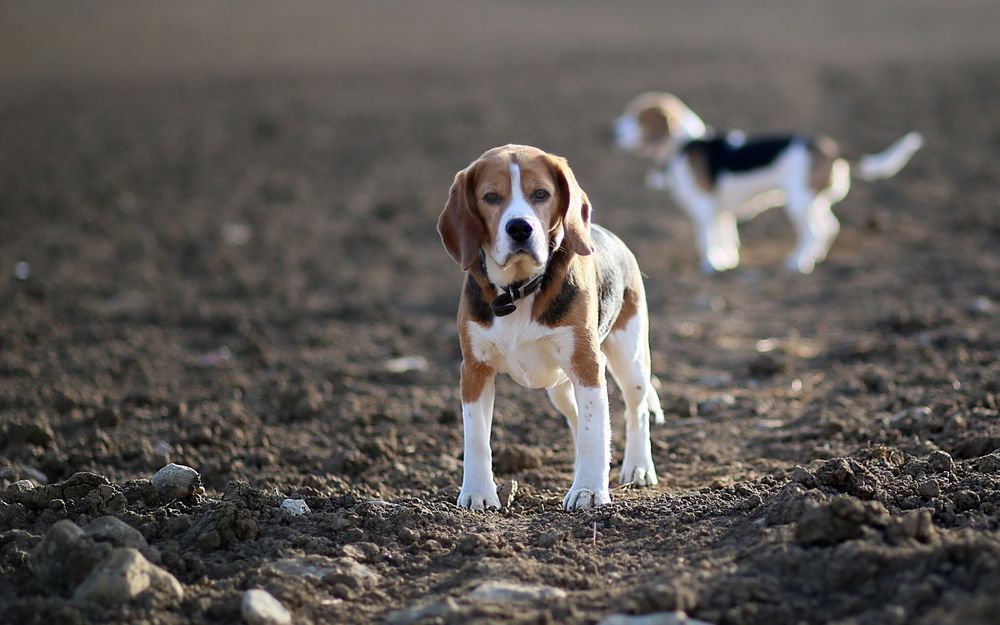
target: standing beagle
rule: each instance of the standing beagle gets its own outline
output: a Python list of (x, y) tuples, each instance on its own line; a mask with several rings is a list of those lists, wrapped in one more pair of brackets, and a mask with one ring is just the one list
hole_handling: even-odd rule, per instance
[(611, 431), (605, 366), (610, 370), (625, 399), (626, 445), (620, 481), (643, 487), (657, 484), (649, 437), (649, 415), (662, 422), (659, 400), (651, 384), (647, 309), (640, 271), (632, 253), (615, 235), (591, 222), (591, 206), (565, 160), (529, 146), (511, 145), (491, 149), (457, 174), (437, 227), (446, 251), (467, 272), (457, 317), (462, 356), (460, 384), (464, 430), (464, 473), (458, 505), (475, 510), (500, 506), (492, 469), (490, 441), (496, 373), (505, 373), (522, 386), (547, 389), (549, 399), (569, 424), (575, 449), (574, 480), (563, 501), (565, 510), (582, 510), (610, 502)]
[[(614, 123), (617, 146), (654, 160), (659, 168), (649, 173), (647, 185), (656, 189), (671, 189), (677, 201), (694, 222), (702, 267), (705, 272), (730, 270), (739, 264), (738, 221), (750, 219), (771, 206), (784, 205), (797, 233), (797, 244), (785, 265), (792, 270), (808, 274), (824, 257), (839, 232), (839, 224), (830, 207), (845, 197), (850, 187), (851, 167), (840, 155), (839, 145), (829, 137), (793, 134), (747, 138), (740, 132), (722, 134), (711, 131), (694, 112), (672, 94), (651, 92), (636, 97)], [(896, 174), (922, 145), (922, 136), (912, 131), (881, 153), (862, 157), (856, 165), (861, 178), (868, 181), (888, 178)]]

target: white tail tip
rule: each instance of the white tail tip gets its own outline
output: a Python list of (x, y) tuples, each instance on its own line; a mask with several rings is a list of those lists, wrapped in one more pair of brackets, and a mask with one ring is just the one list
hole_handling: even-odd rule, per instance
[(917, 150), (921, 148), (924, 142), (922, 135), (917, 132), (910, 132), (894, 143), (885, 150), (879, 153), (865, 156), (861, 158), (858, 164), (858, 171), (861, 178), (870, 181), (890, 178), (899, 172), (909, 161)]

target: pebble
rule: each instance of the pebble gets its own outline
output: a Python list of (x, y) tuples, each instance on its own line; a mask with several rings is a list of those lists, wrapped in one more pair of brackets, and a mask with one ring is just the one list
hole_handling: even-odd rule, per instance
[(511, 506), (518, 490), (518, 484), (516, 480), (508, 480), (502, 484), (498, 492), (498, 496), (500, 501), (501, 509), (509, 509)]
[(987, 296), (977, 296), (969, 301), (967, 304), (967, 310), (970, 312), (980, 314), (988, 314), (994, 311), (995, 305)]
[(409, 356), (394, 358), (386, 361), (383, 365), (384, 370), (391, 373), (402, 373), (410, 371), (423, 371), (427, 369), (429, 364), (427, 360), (424, 356), (417, 355), (415, 356)]
[(711, 416), (723, 409), (735, 405), (736, 400), (733, 395), (726, 393), (714, 395), (698, 404), (698, 411), (700, 415)]
[(940, 472), (953, 470), (954, 466), (954, 463), (950, 454), (941, 450), (930, 453), (927, 460), (930, 467), (934, 470)]
[(438, 601), (402, 609), (389, 614), (385, 622), (389, 625), (408, 625), (412, 623), (426, 619), (442, 619), (448, 615), (459, 611), (459, 606), (453, 599), (445, 597), (445, 599)]
[(118, 547), (129, 547), (140, 550), (148, 548), (148, 543), (139, 531), (113, 516), (103, 516), (93, 520), (84, 529), (86, 535), (97, 541), (110, 543)]
[(244, 593), (241, 604), (242, 617), (250, 625), (288, 625), (292, 622), (291, 613), (279, 601), (266, 591), (261, 589), (250, 589)]
[(162, 500), (166, 501), (183, 499), (195, 493), (204, 492), (200, 475), (192, 468), (181, 464), (170, 463), (163, 467), (152, 477), (151, 482), (157, 489)]
[(45, 537), (30, 553), (27, 564), (36, 579), (44, 585), (60, 593), (67, 593), (75, 588), (110, 550), (110, 546), (97, 544), (87, 539), (83, 530), (73, 522), (65, 519), (53, 524), (46, 533)]
[(174, 576), (149, 562), (138, 550), (130, 548), (118, 548), (111, 551), (90, 573), (73, 594), (74, 600), (109, 605), (121, 604), (132, 600), (148, 590), (152, 589), (160, 591), (174, 599), (181, 600), (184, 595), (184, 589)]
[(541, 600), (548, 600), (561, 599), (567, 596), (566, 592), (557, 588), (538, 585), (526, 585), (505, 581), (487, 581), (477, 587), (467, 595), (467, 599), (493, 603), (526, 602)]
[(280, 505), (281, 509), (284, 510), (293, 516), (302, 516), (312, 511), (304, 500), (300, 499), (295, 499), (285, 498)]
[(369, 567), (346, 557), (334, 558), (318, 555), (312, 555), (299, 558), (293, 558), (274, 561), (266, 566), (266, 570), (279, 575), (295, 577), (329, 583), (340, 581), (349, 580), (352, 586), (365, 587), (371, 586), (377, 583), (379, 579), (379, 575)]
[(617, 614), (609, 616), (600, 621), (598, 625), (710, 625), (709, 623), (688, 617), (686, 613), (681, 611), (665, 612), (640, 615), (631, 615)]

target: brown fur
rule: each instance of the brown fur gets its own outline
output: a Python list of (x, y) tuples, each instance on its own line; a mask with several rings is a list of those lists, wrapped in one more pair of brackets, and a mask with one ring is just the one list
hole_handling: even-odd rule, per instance
[[(589, 386), (599, 386), (601, 378), (597, 332), (596, 264), (590, 256), (594, 248), (589, 234), (590, 204), (565, 159), (523, 146), (503, 146), (489, 151), (455, 177), (446, 206), (439, 219), (438, 226), (442, 241), (452, 257), (470, 273), (487, 298), (496, 297), (496, 291), (474, 266), (481, 246), (497, 239), (501, 217), (512, 196), (509, 163), (517, 162), (521, 171), (522, 192), (528, 199), (535, 190), (544, 189), (551, 194), (547, 201), (532, 204), (542, 223), (548, 223), (550, 241), (562, 231), (564, 253), (550, 256), (546, 286), (537, 294), (531, 316), (537, 320), (560, 293), (568, 279), (579, 287), (571, 306), (557, 326), (573, 327), (574, 341), (571, 362), (572, 373), (580, 383)], [(493, 367), (476, 359), (472, 352), (469, 336), (469, 324), (476, 322), (470, 312), (470, 305), (463, 289), (458, 316), (459, 334), (463, 357), (461, 391), (463, 402), (475, 402), (496, 372)], [(502, 201), (490, 203), (483, 198), (490, 193), (496, 193)]]
[(710, 172), (708, 156), (705, 150), (697, 145), (693, 145), (686, 152), (688, 163), (694, 175), (697, 186), (708, 193), (714, 191), (714, 184)]
[(821, 135), (808, 145), (810, 160), (809, 187), (814, 191), (820, 192), (828, 188), (832, 181), (833, 165), (840, 156), (839, 145), (832, 139)]
[(611, 332), (624, 330), (629, 321), (639, 314), (643, 292), (643, 285), (641, 281), (641, 276), (634, 276), (626, 286), (623, 298), (622, 306), (617, 318), (612, 325)]

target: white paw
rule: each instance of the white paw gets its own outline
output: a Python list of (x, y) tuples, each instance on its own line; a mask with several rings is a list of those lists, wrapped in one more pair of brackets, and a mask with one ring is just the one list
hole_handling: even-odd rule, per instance
[(786, 270), (798, 272), (804, 274), (808, 274), (812, 272), (815, 266), (816, 259), (812, 255), (794, 254), (785, 261)]
[(582, 487), (578, 487), (574, 485), (563, 499), (564, 509), (568, 511), (581, 510), (587, 510), (597, 506), (611, 503), (610, 491), (606, 488), (600, 489), (593, 489)]
[(483, 511), (490, 507), (498, 509), (501, 507), (498, 495), (495, 488), (491, 489), (486, 488), (480, 489), (469, 489), (463, 488), (457, 500), (457, 505), (475, 511)]
[(658, 480), (653, 462), (650, 457), (638, 462), (632, 462), (628, 459), (623, 463), (620, 478), (620, 484), (630, 484), (634, 487), (641, 487), (654, 486), (658, 484)]

